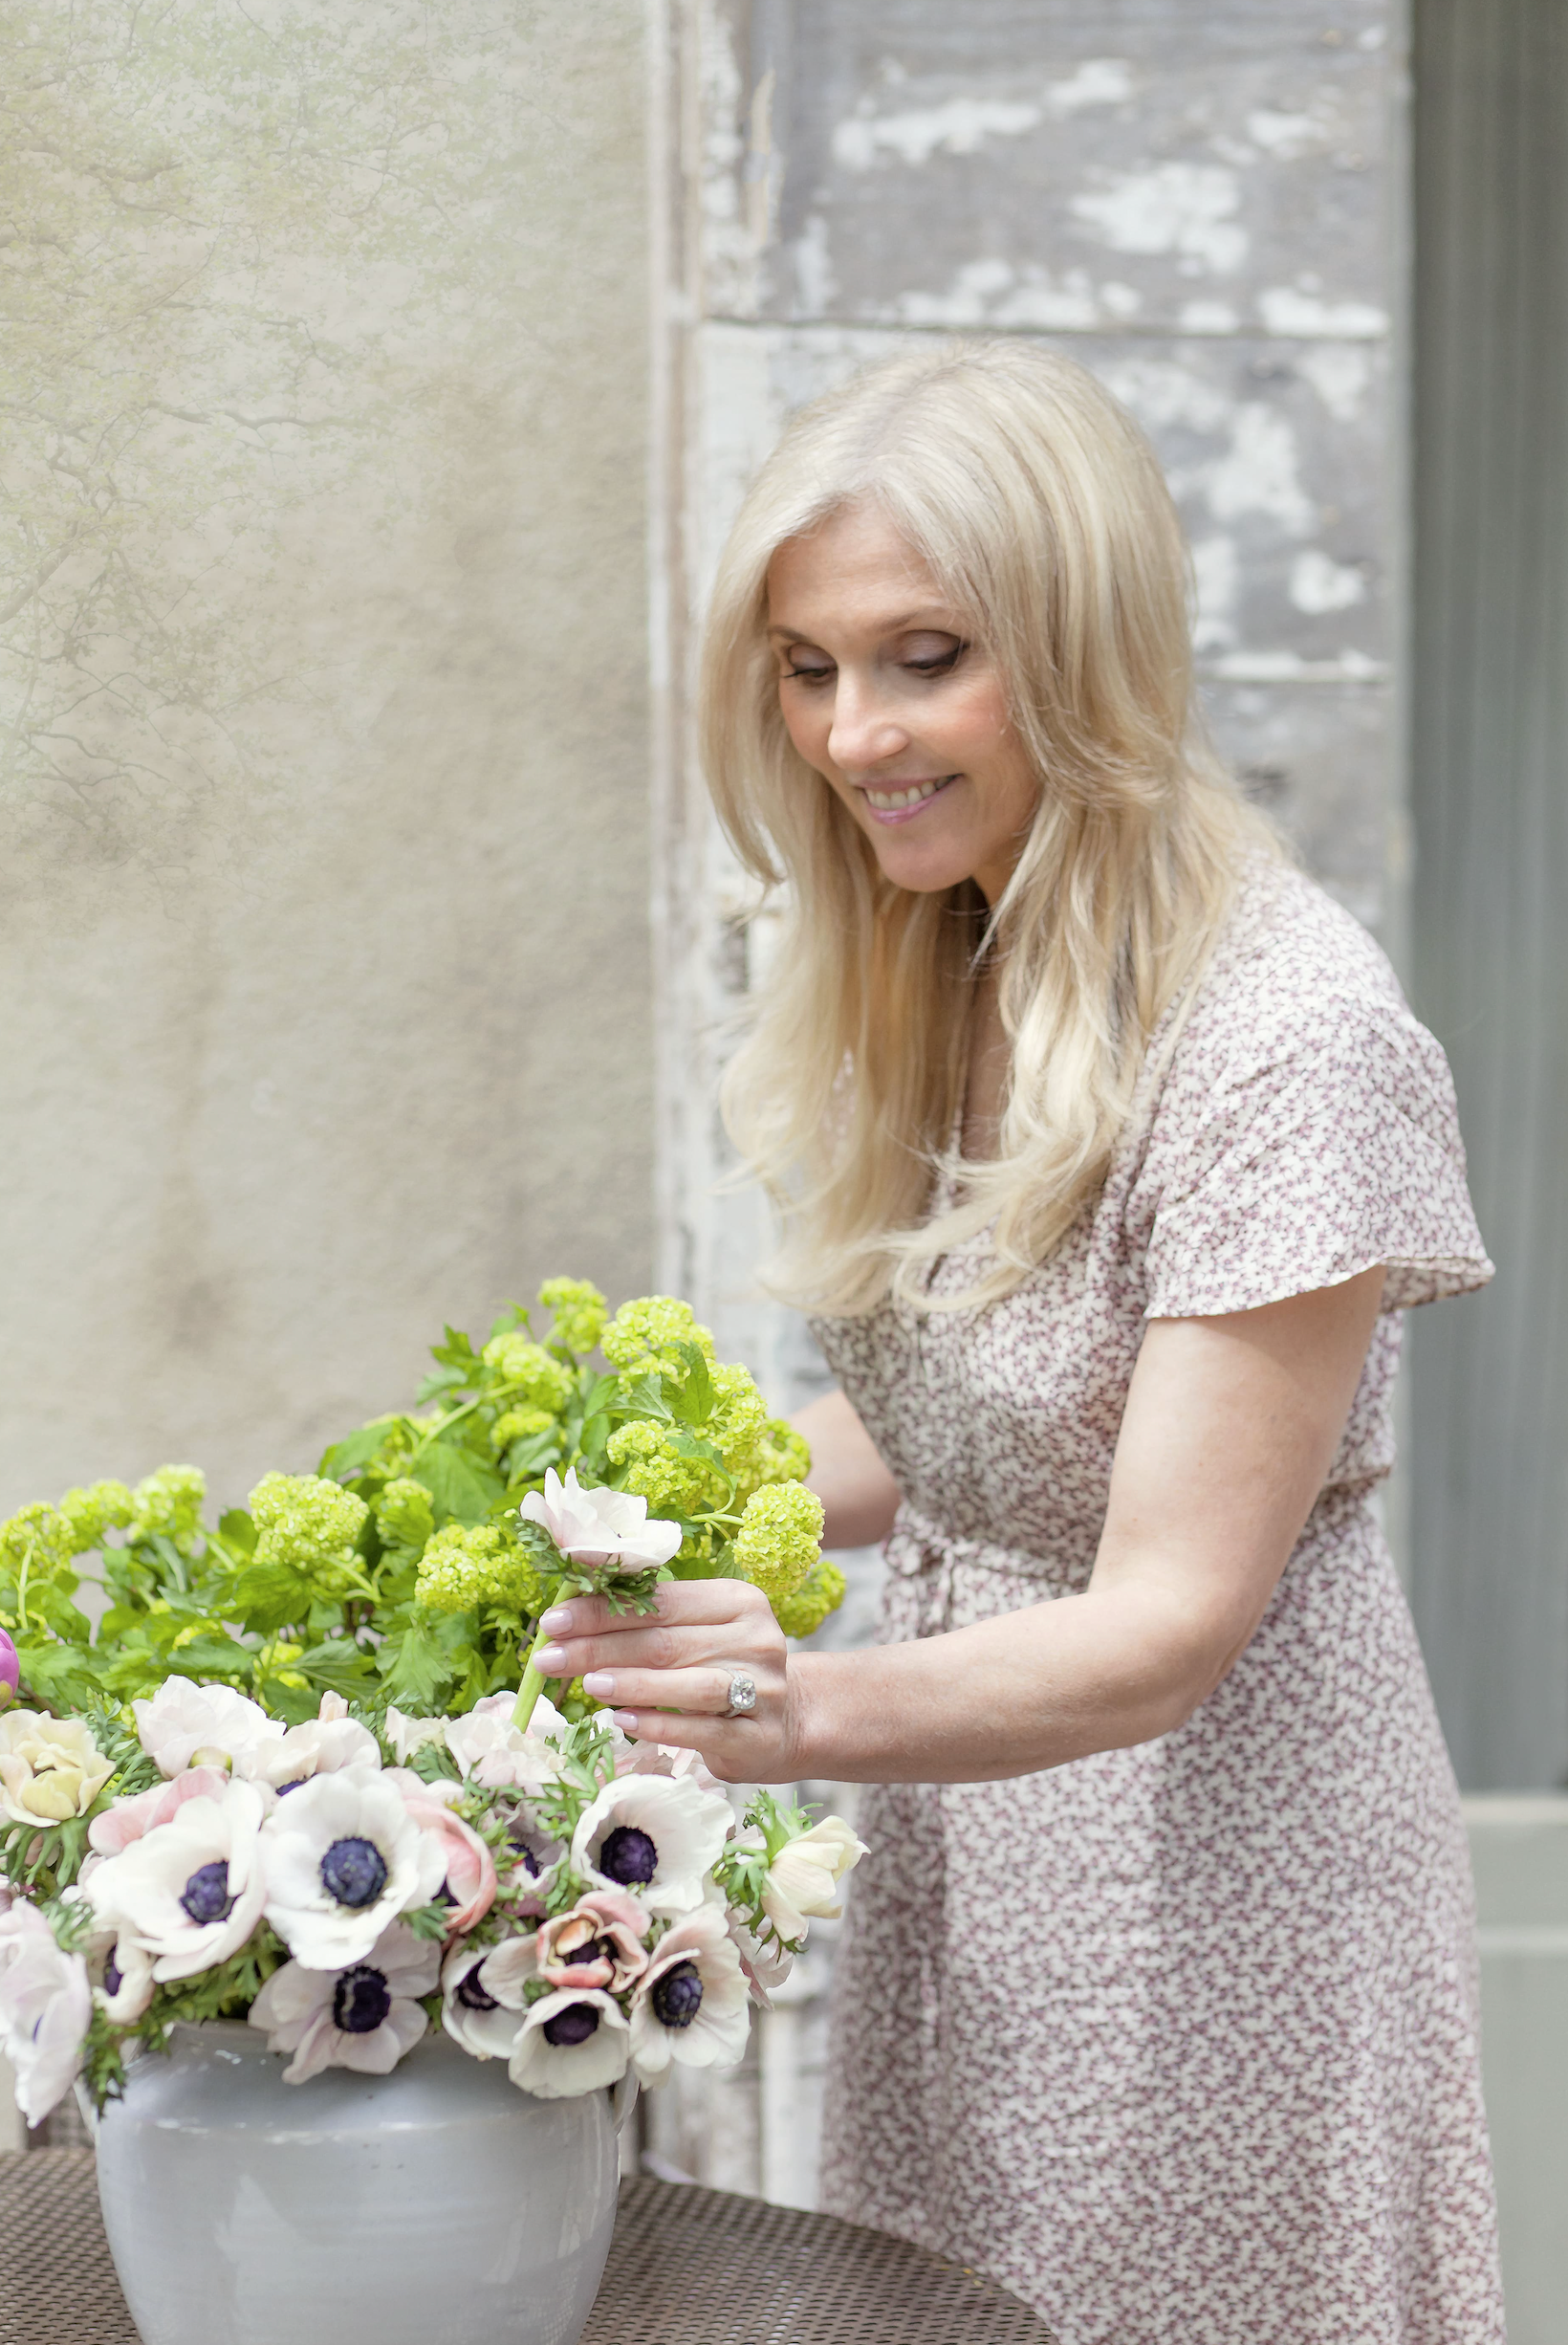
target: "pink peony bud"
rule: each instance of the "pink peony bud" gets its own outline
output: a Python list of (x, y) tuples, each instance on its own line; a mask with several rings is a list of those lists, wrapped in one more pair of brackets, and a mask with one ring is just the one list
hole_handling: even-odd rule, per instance
[(20, 1680), (20, 1668), (18, 1655), (12, 1638), (4, 1631), (0, 1629), (0, 1710), (4, 1709), (18, 1691)]

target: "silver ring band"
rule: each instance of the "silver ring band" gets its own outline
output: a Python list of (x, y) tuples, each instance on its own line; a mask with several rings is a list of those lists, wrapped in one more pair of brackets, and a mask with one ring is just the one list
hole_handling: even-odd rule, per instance
[(746, 1672), (736, 1672), (730, 1677), (728, 1692), (729, 1707), (720, 1715), (730, 1720), (748, 1717), (756, 1710), (757, 1689), (753, 1677)]

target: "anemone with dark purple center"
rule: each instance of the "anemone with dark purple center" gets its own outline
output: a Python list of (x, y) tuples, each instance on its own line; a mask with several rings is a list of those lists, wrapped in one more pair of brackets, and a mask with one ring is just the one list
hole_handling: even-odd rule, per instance
[(571, 2048), (587, 2041), (599, 2026), (600, 2012), (597, 2006), (579, 2003), (567, 2006), (543, 2023), (542, 2031), (546, 2041), (558, 2048)]
[(344, 2033), (366, 2034), (382, 2026), (390, 2011), (392, 1997), (383, 1972), (368, 1964), (359, 1964), (345, 1970), (336, 1983), (332, 2005), (334, 2025)]
[(664, 2026), (677, 2030), (689, 2027), (695, 2019), (703, 2000), (703, 1983), (696, 1962), (683, 1960), (676, 1963), (657, 1980), (651, 1991), (651, 2002), (656, 2016)]
[(320, 1874), (327, 1892), (340, 1904), (351, 1909), (359, 1909), (375, 1903), (387, 1880), (387, 1865), (374, 1842), (359, 1836), (339, 1838), (332, 1843), (320, 1860)]
[(236, 1900), (229, 1895), (228, 1863), (223, 1859), (215, 1859), (198, 1868), (188, 1878), (179, 1902), (192, 1921), (201, 1926), (227, 1919)]
[(656, 1844), (648, 1834), (635, 1826), (616, 1826), (604, 1838), (599, 1852), (599, 1870), (609, 1879), (624, 1886), (644, 1886), (653, 1880), (657, 1867), (658, 1853)]
[(111, 1952), (106, 1960), (103, 1976), (103, 1989), (110, 1998), (118, 1996), (123, 1983), (123, 1975), (117, 1961), (115, 1952)]
[(498, 2007), (497, 2000), (483, 1988), (479, 1981), (479, 1972), (485, 1958), (481, 1957), (465, 1972), (456, 1989), (456, 2001), (466, 2008), (476, 2011), (488, 2011)]

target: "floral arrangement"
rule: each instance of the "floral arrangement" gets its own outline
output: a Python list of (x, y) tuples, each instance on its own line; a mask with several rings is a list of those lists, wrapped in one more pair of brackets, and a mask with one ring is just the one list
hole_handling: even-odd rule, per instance
[[(554, 1323), (541, 1342), (513, 1304), (480, 1349), (448, 1327), (415, 1412), (380, 1417), (328, 1449), (316, 1476), (266, 1475), (244, 1510), (204, 1523), (205, 1482), (194, 1468), (167, 1467), (134, 1489), (103, 1481), (0, 1523), (0, 2033), (26, 2116), (37, 2124), (81, 2075), (98, 2102), (121, 2089), (128, 2053), (161, 2049), (179, 2021), (249, 2017), (299, 2082), (332, 2065), (383, 2074), (433, 2026), (544, 2098), (739, 2057), (752, 2001), (765, 2002), (862, 1848), (842, 1821), (720, 1786), (694, 1754), (630, 1742), (577, 1685), (546, 1700), (534, 1663), (540, 1616), (563, 1590), (595, 1589), (620, 1609), (646, 1609), (669, 1576), (744, 1575), (764, 1589), (788, 1633), (806, 1634), (842, 1596), (842, 1579), (820, 1555), (821, 1505), (801, 1482), (810, 1456), (682, 1303), (657, 1296), (608, 1309), (587, 1282), (555, 1280), (540, 1291)], [(107, 1604), (96, 1633), (74, 1601), (94, 1553)]]

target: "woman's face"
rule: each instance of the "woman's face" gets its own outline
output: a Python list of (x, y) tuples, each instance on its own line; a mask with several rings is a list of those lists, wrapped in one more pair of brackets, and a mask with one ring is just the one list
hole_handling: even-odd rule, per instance
[(993, 904), (1007, 884), (1034, 814), (1038, 785), (1011, 725), (1002, 680), (988, 655), (972, 644), (924, 560), (873, 505), (844, 507), (810, 534), (788, 541), (777, 550), (768, 572), (770, 636), (778, 659), (780, 711), (796, 750), (838, 795), (870, 840), (886, 878), (915, 892), (937, 891), (972, 877)]

